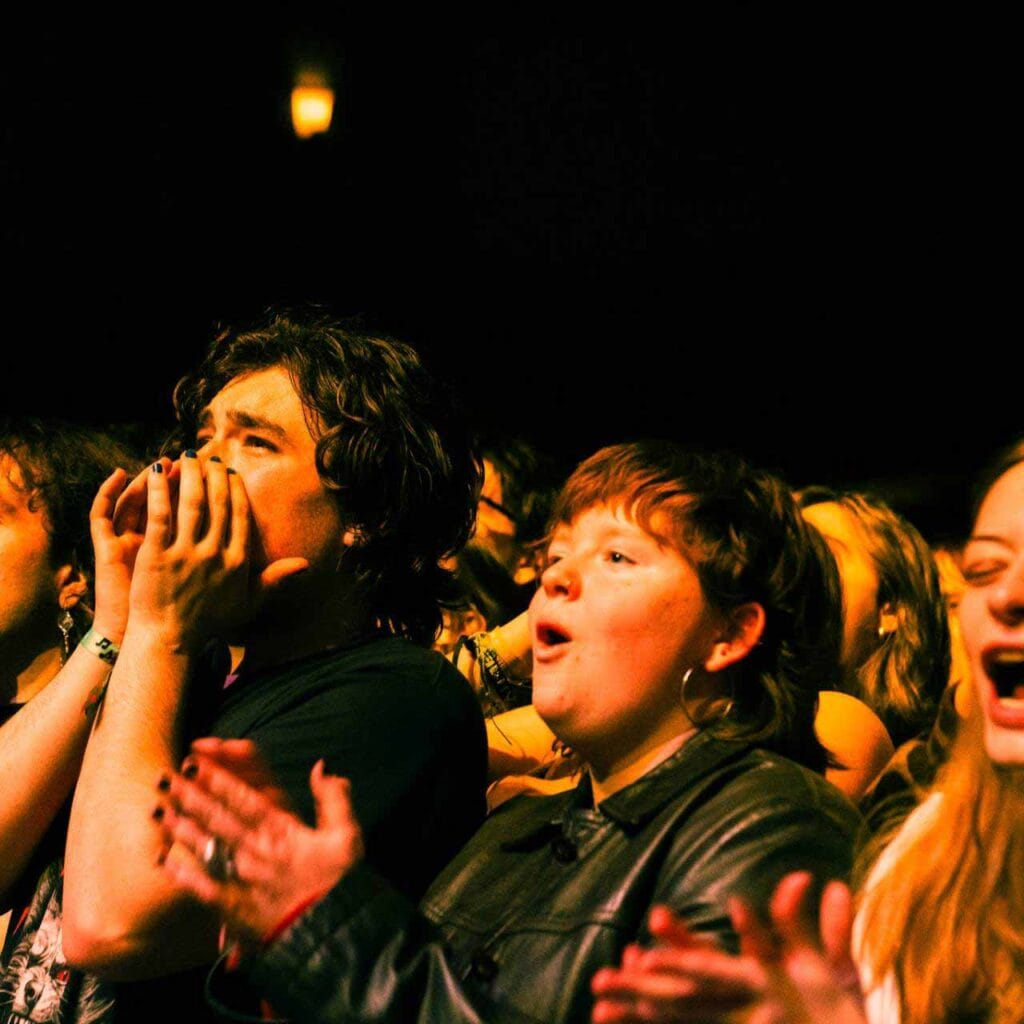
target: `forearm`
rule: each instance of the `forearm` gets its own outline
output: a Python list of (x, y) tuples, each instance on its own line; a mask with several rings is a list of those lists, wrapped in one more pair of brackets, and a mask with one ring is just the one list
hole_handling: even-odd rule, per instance
[(151, 818), (157, 779), (179, 763), (182, 752), (182, 724), (184, 697), (192, 659), (160, 643), (153, 632), (129, 625), (118, 661), (111, 677), (102, 713), (88, 743), (72, 807), (66, 854), (64, 897), (64, 949), (70, 963), (118, 979), (162, 974), (212, 958), (213, 924), (203, 927), (193, 908), (168, 885), (157, 863), (161, 850), (161, 838)]
[(70, 794), (78, 774), (92, 722), (91, 710), (110, 671), (110, 666), (88, 650), (78, 647), (54, 679), (0, 729), (0, 866), (0, 895), (16, 881), (47, 829)]

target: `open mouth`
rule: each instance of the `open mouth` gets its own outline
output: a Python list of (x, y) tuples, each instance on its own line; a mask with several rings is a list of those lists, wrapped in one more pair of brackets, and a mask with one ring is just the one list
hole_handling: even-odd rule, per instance
[(547, 646), (554, 646), (568, 642), (570, 638), (567, 633), (555, 627), (548, 624), (540, 624), (537, 629), (537, 637), (540, 644)]
[(1018, 700), (1024, 702), (1024, 650), (1016, 649), (1005, 649), (991, 651), (984, 658), (984, 668), (994, 687), (996, 696), (1000, 700)]

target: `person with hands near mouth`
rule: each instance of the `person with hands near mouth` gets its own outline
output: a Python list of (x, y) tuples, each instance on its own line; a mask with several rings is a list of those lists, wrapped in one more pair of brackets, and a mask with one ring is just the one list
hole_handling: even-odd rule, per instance
[[(736, 940), (726, 904), (736, 894), (760, 911), (783, 874), (797, 868), (825, 878), (847, 873), (858, 815), (840, 792), (788, 755), (823, 769), (827, 756), (812, 731), (818, 684), (836, 671), (834, 637), (822, 639), (821, 623), (831, 621), (822, 566), (792, 497), (782, 483), (731, 456), (694, 454), (667, 441), (606, 447), (579, 466), (556, 501), (548, 562), (530, 609), (536, 709), (588, 765), (577, 789), (552, 796), (513, 798), (496, 810), (435, 880), (418, 905), (369, 863), (369, 836), (360, 807), (360, 783), (317, 765), (308, 779), (317, 817), (304, 822), (233, 770), (216, 740), (196, 742), (182, 772), (164, 777), (142, 822), (159, 821), (168, 882), (214, 910), (241, 950), (244, 973), (278, 1013), (303, 1021), (488, 1022), (492, 1024), (589, 1020), (593, 1006), (591, 980), (598, 969), (617, 963), (627, 945), (648, 940), (647, 919), (653, 905), (667, 904), (696, 932), (731, 949)], [(209, 978), (213, 998), (232, 1007), (222, 986), (234, 973), (216, 971)]]
[[(127, 622), (120, 651), (75, 789), (66, 849), (63, 948), (71, 968), (114, 984), (118, 1019), (149, 1019), (160, 1002), (181, 1019), (203, 1020), (202, 970), (182, 977), (176, 973), (216, 960), (219, 921), (169, 883), (160, 865), (166, 853), (150, 818), (153, 782), (178, 764), (192, 737), (203, 734), (259, 743), (259, 759), (226, 747), (226, 760), (252, 782), (275, 778), (278, 798), (311, 824), (315, 811), (307, 780), (315, 761), (354, 780), (369, 860), (414, 899), (477, 825), (484, 811), (485, 739), (479, 708), (466, 681), (428, 646), (440, 624), (440, 603), (451, 583), (440, 563), (470, 533), (480, 469), (460, 417), (409, 346), (329, 321), (272, 315), (251, 331), (222, 333), (196, 372), (181, 383), (174, 396), (183, 435), (190, 445), (177, 461), (159, 460), (145, 475), (144, 533), (131, 578)], [(228, 645), (245, 650), (240, 665), (229, 663)], [(123, 496), (112, 518), (116, 525), (129, 509)], [(187, 855), (173, 848), (168, 861)]]

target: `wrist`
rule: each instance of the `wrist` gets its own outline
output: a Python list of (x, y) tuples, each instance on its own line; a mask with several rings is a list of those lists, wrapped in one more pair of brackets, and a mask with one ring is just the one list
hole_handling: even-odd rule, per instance
[(300, 917), (311, 907), (322, 900), (330, 890), (326, 889), (307, 897), (296, 904), (260, 937), (259, 946), (264, 949), (272, 944)]
[(92, 633), (105, 638), (119, 647), (124, 639), (126, 629), (125, 622), (98, 614), (93, 617), (88, 633)]
[(97, 657), (112, 667), (115, 663), (120, 650), (119, 642), (106, 635), (94, 626), (85, 633), (78, 645)]

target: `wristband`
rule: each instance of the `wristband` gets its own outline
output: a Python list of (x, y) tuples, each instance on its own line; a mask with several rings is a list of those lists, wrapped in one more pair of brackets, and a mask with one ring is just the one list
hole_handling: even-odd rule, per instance
[(117, 659), (119, 652), (119, 645), (108, 639), (96, 633), (90, 628), (80, 642), (79, 646), (84, 648), (94, 654), (107, 664), (113, 666)]
[(310, 908), (321, 901), (330, 890), (324, 890), (305, 899), (295, 906), (271, 928), (263, 934), (260, 940), (261, 946), (265, 948), (272, 944), (279, 937), (301, 916)]

